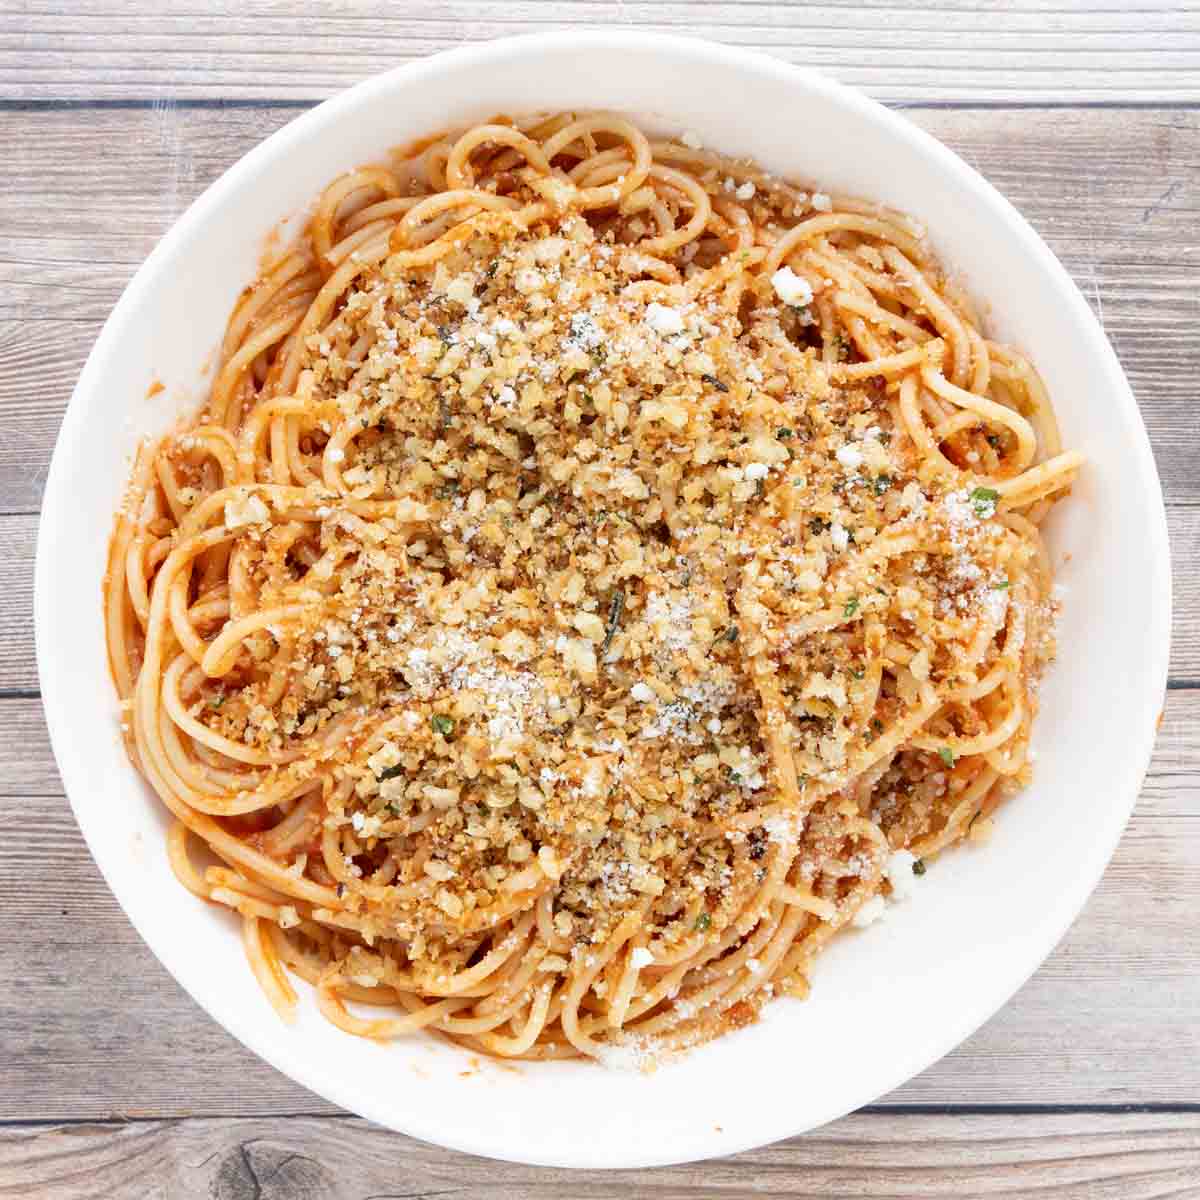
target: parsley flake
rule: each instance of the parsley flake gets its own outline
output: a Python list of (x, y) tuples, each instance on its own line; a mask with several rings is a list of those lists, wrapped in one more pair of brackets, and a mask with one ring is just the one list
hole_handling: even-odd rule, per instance
[(434, 713), (430, 718), (430, 721), (433, 731), (448, 739), (454, 732), (455, 724), (453, 719), (447, 715)]
[(608, 621), (599, 657), (603, 658), (607, 653), (617, 632), (624, 609), (625, 600), (623, 591), (614, 591), (610, 603)]
[(951, 768), (955, 765), (955, 756), (953, 750), (948, 747), (941, 747), (938, 751), (938, 755), (946, 767)]
[(731, 644), (737, 642), (739, 635), (739, 628), (735, 625), (731, 625), (722, 631), (714, 640), (710, 648), (710, 652), (722, 643), (727, 642)]
[(997, 490), (981, 486), (974, 489), (970, 494), (970, 499), (974, 507), (976, 515), (982, 519), (988, 518), (994, 515), (999, 495)]

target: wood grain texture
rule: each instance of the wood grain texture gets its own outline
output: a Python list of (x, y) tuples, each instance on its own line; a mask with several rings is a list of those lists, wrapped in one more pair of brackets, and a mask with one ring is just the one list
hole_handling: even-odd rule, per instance
[[(16, 691), (36, 691), (38, 684), (35, 656), (32, 605), (34, 558), (37, 520), (35, 516), (22, 515), (17, 517), (0, 516), (0, 693)], [(5, 413), (4, 424), (6, 435), (10, 426), (4, 408), (0, 405), (0, 413)], [(10, 742), (6, 735), (0, 741)], [(9, 729), (0, 725), (7, 735)]]
[[(334, 1110), (248, 1053), (199, 1009), (157, 963), (116, 905), (88, 854), (66, 802), (50, 785), (52, 770), (35, 700), (0, 702), (0, 727), (18, 732), (0, 755), (0, 829), (0, 907), (5, 912), (6, 932), (0, 950), (0, 1120), (323, 1112)], [(953, 1053), (883, 1100), (884, 1104), (1072, 1104), (1189, 1103), (1200, 1098), (1200, 946), (1194, 934), (1200, 903), (1200, 690), (1169, 692), (1159, 742), (1137, 809), (1099, 888), (1058, 949), (1009, 1004)]]
[(178, 0), (147, 6), (128, 0), (74, 0), (69, 6), (10, 2), (0, 7), (0, 96), (24, 98), (233, 97), (314, 99), (435, 51), (503, 36), (566, 28), (620, 28), (689, 34), (763, 51), (797, 64), (815, 67), (888, 100), (991, 101), (1019, 98), (1068, 102), (1194, 100), (1200, 97), (1200, 12), (1194, 4), (1141, 0), (970, 0), (774, 2), (763, 0), (704, 0), (698, 3), (654, 0), (465, 0), (435, 5), (419, 0), (358, 0), (350, 5), (291, 0), (220, 0), (204, 5)]
[[(446, 1195), (493, 1200), (533, 1197), (1003, 1197), (1123, 1200), (1200, 1195), (1200, 688), (1200, 593), (1200, 506), (1195, 331), (1200, 321), (1200, 4), (1193, 0), (692, 0), (457, 0), (433, 6), (421, 0), (162, 0), (0, 0), (0, 546), (0, 901), (8, 920), (0, 948), (0, 1198), (161, 1197), (173, 1200), (381, 1200)], [(311, 102), (378, 71), (452, 45), (518, 32), (583, 25), (674, 30), (750, 47), (823, 70), (895, 104), (974, 164), (1018, 205), (1067, 265), (1113, 339), (1143, 409), (1168, 497), (1175, 580), (1174, 679), (1154, 760), (1133, 818), (1095, 896), (1054, 954), (1006, 1007), (956, 1051), (871, 1109), (792, 1142), (697, 1167), (638, 1173), (576, 1174), (487, 1163), (389, 1134), (339, 1113), (244, 1050), (185, 995), (141, 943), (94, 866), (63, 797), (36, 694), (30, 605), (36, 510), (65, 401), (102, 322), (139, 263), (186, 205), (240, 155)], [(1186, 1112), (929, 1112), (911, 1106), (1174, 1105)]]
[(242, 1119), (0, 1129), (0, 1197), (28, 1197), (34, 1184), (39, 1200), (90, 1200), (98, 1196), (162, 1200), (420, 1200), (453, 1196), (461, 1200), (532, 1200), (536, 1198), (682, 1200), (698, 1197), (744, 1200), (765, 1195), (796, 1200), (843, 1197), (884, 1199), (1053, 1196), (1055, 1200), (1180, 1200), (1196, 1197), (1200, 1165), (1200, 1114), (1069, 1114), (1042, 1116), (965, 1115), (938, 1116), (863, 1112), (803, 1137), (727, 1159), (648, 1171), (578, 1172), (500, 1164), (431, 1147), (349, 1118), (297, 1118), (284, 1122)]
[[(35, 510), (63, 409), (90, 346), (128, 279), (167, 227), (203, 188), (252, 146), (296, 113), (275, 108), (195, 109), (167, 105), (137, 109), (1, 112), (6, 175), (0, 194), (0, 405), (9, 435), (0, 442), (0, 513)], [(1017, 204), (1062, 259), (1103, 321), (1128, 372), (1152, 438), (1169, 502), (1197, 503), (1193, 445), (1200, 432), (1200, 411), (1195, 404), (1195, 330), (1200, 324), (1200, 241), (1194, 235), (1200, 212), (1200, 112), (1165, 110), (1073, 111), (916, 111), (907, 114), (974, 164)]]

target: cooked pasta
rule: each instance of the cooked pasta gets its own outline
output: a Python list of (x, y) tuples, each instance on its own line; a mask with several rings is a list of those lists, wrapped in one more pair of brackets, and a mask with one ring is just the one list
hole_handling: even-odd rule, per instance
[(211, 393), (196, 419), (140, 452), (112, 540), (105, 598), (109, 652), (131, 758), (175, 817), (167, 852), (183, 886), (240, 914), (247, 958), (270, 1002), (286, 1017), (297, 1002), (292, 975), (313, 985), (320, 1010), (343, 1031), (381, 1039), (426, 1029), (474, 1050), (505, 1057), (650, 1061), (751, 1021), (771, 996), (806, 994), (813, 957), (844, 926), (869, 924), (953, 842), (985, 839), (996, 805), (1027, 782), (1037, 680), (1053, 653), (1052, 571), (1038, 526), (1081, 468), (1080, 455), (1061, 449), (1052, 406), (1034, 368), (1018, 351), (986, 338), (967, 298), (933, 258), (919, 224), (879, 205), (808, 191), (684, 139), (655, 140), (617, 114), (567, 114), (496, 120), (336, 179), (319, 199), (302, 237), (243, 294), (229, 320)]

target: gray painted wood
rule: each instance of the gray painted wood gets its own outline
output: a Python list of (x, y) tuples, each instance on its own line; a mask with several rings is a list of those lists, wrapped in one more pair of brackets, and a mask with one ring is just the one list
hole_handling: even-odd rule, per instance
[(651, 0), (476, 0), (432, 5), (420, 0), (361, 0), (338, 6), (313, 0), (215, 0), (203, 6), (179, 0), (148, 6), (128, 0), (74, 0), (68, 5), (0, 5), (0, 94), (29, 98), (139, 98), (161, 96), (318, 99), (378, 72), (447, 48), (508, 35), (567, 28), (597, 27), (663, 31), (700, 36), (770, 53), (792, 63), (815, 67), (888, 100), (950, 101), (1053, 100), (1062, 102), (1186, 100), (1200, 98), (1200, 13), (1195, 4), (1142, 0), (972, 0), (768, 2), (764, 0), (705, 0), (699, 3)]
[[(462, 0), (435, 6), (416, 0), (219, 0), (141, 5), (128, 0), (0, 0), (0, 546), (0, 881), (7, 933), (0, 941), (0, 1198), (148, 1197), (283, 1200), (450, 1195), (503, 1200), (536, 1196), (1052, 1196), (1069, 1200), (1200, 1196), (1200, 688), (1200, 541), (1195, 332), (1200, 314), (1200, 3), (1159, 0), (822, 0), (671, 0)], [(1064, 261), (1107, 328), (1139, 397), (1167, 492), (1175, 574), (1174, 681), (1157, 750), (1135, 814), (1100, 887), (1057, 951), (1003, 1010), (954, 1053), (871, 1109), (800, 1139), (725, 1161), (661, 1172), (575, 1175), (483, 1162), (399, 1137), (343, 1116), (242, 1049), (183, 994), (132, 931), (91, 861), (61, 792), (37, 698), (30, 608), (36, 512), (57, 426), (77, 374), (105, 316), (141, 260), (183, 208), (240, 155), (311, 102), (375, 72), (448, 46), (514, 32), (586, 24), (692, 32), (817, 67), (897, 105), (979, 168), (1019, 206)], [(1076, 1106), (1070, 1111), (977, 1111), (980, 1105)], [(1083, 1110), (1128, 1104), (1175, 1107), (1174, 1113)]]
[(1200, 1116), (1193, 1114), (1070, 1114), (1016, 1118), (1003, 1115), (922, 1115), (862, 1112), (800, 1138), (727, 1159), (649, 1171), (577, 1172), (501, 1164), (463, 1155), (453, 1155), (352, 1119), (299, 1117), (284, 1122), (240, 1119), (76, 1125), (0, 1130), (0, 1198), (36, 1195), (42, 1200), (88, 1200), (100, 1196), (162, 1200), (422, 1200), (452, 1196), (462, 1200), (598, 1200), (603, 1197), (685, 1200), (696, 1197), (747, 1200), (765, 1195), (791, 1200), (948, 1198), (1052, 1196), (1056, 1200), (1178, 1200), (1195, 1196), (1200, 1169)]

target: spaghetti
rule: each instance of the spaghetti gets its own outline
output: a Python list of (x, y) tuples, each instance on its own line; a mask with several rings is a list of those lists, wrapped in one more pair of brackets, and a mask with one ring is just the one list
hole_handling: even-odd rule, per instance
[(914, 221), (876, 205), (812, 193), (683, 141), (654, 141), (619, 115), (562, 114), (493, 122), (335, 180), (320, 198), (303, 237), (244, 294), (230, 317), (212, 394), (194, 424), (141, 451), (112, 540), (106, 590), (107, 637), (131, 758), (175, 817), (168, 850), (179, 880), (197, 896), (240, 913), (248, 961), (272, 1004), (286, 1017), (296, 1004), (292, 973), (314, 985), (321, 1012), (346, 1032), (386, 1039), (424, 1028), (487, 1054), (526, 1058), (655, 1056), (748, 1023), (774, 994), (805, 995), (813, 956), (842, 927), (867, 923), (949, 844), (985, 835), (995, 806), (1026, 782), (1037, 679), (1053, 652), (1051, 571), (1038, 526), (1082, 464), (1060, 446), (1053, 411), (1035, 369), (1016, 351), (984, 337), (966, 297), (939, 269)]

